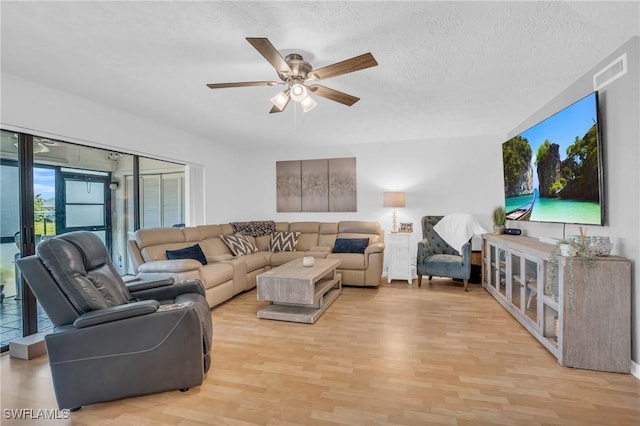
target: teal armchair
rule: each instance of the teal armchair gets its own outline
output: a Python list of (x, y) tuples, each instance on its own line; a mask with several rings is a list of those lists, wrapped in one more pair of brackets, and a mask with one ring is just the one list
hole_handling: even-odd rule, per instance
[(463, 280), (465, 291), (468, 291), (468, 282), (471, 272), (471, 243), (470, 241), (463, 245), (460, 251), (456, 250), (444, 241), (433, 228), (444, 216), (424, 216), (422, 219), (422, 225), (423, 239), (418, 242), (417, 257), (417, 265), (418, 285), (420, 288), (422, 281), (422, 276), (427, 275), (430, 282), (433, 276), (445, 277)]

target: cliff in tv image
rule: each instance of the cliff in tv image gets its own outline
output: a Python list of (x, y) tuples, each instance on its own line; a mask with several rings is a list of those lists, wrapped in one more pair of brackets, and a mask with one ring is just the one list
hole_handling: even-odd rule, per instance
[(532, 150), (528, 140), (520, 136), (516, 136), (508, 141), (503, 146), (504, 184), (505, 188), (505, 197), (509, 198), (533, 193), (533, 171), (531, 163), (532, 155)]
[[(571, 200), (592, 201), (599, 201), (597, 128), (594, 124), (582, 138), (576, 136), (575, 142), (566, 148), (566, 158), (561, 160), (559, 149), (559, 145), (549, 140), (545, 140), (538, 148), (535, 161), (538, 184), (539, 198), (555, 198)], [(516, 136), (508, 141), (503, 145), (503, 151), (505, 190), (505, 197), (514, 197), (533, 193), (532, 165), (531, 167), (532, 150), (528, 140), (520, 136)]]
[(576, 137), (575, 142), (567, 147), (565, 160), (560, 160), (558, 145), (547, 140), (539, 147), (536, 159), (539, 184), (540, 197), (567, 199), (589, 201), (599, 201), (597, 129), (594, 124), (582, 138)]

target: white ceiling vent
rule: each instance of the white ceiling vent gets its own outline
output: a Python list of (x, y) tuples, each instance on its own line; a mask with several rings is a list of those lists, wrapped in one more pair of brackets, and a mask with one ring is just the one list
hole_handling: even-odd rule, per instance
[(602, 70), (594, 75), (593, 78), (594, 90), (598, 90), (609, 84), (620, 77), (627, 73), (627, 57), (626, 53), (613, 61)]

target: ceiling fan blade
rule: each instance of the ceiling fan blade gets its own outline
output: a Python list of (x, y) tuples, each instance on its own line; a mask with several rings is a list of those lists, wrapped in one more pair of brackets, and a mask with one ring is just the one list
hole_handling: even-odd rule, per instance
[(291, 73), (292, 71), (287, 63), (278, 51), (267, 38), (251, 38), (247, 37), (246, 40), (280, 73)]
[(239, 82), (227, 83), (207, 84), (208, 87), (212, 89), (226, 88), (239, 87), (263, 86), (275, 86), (283, 83), (279, 83), (274, 81), (253, 81), (251, 82)]
[(320, 96), (345, 105), (351, 106), (355, 103), (360, 100), (360, 98), (344, 93), (334, 89), (319, 85), (311, 85), (308, 89)]
[(320, 80), (337, 76), (379, 65), (371, 53), (367, 53), (365, 54), (314, 70), (309, 74), (311, 79)]
[(274, 113), (279, 113), (284, 111), (284, 109), (282, 109), (282, 110), (278, 108), (278, 107), (274, 105), (271, 109), (269, 113), (271, 114)]

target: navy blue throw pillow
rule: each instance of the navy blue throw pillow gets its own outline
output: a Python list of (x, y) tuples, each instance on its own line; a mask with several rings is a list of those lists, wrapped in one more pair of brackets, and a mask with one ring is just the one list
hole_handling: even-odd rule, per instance
[(333, 249), (333, 253), (364, 253), (366, 248), (369, 244), (369, 238), (363, 238), (343, 239), (339, 238), (335, 240), (335, 244)]
[(181, 249), (175, 250), (167, 250), (166, 255), (168, 259), (192, 259), (197, 260), (204, 265), (206, 265), (207, 261), (205, 256), (199, 244), (197, 244), (192, 246)]

